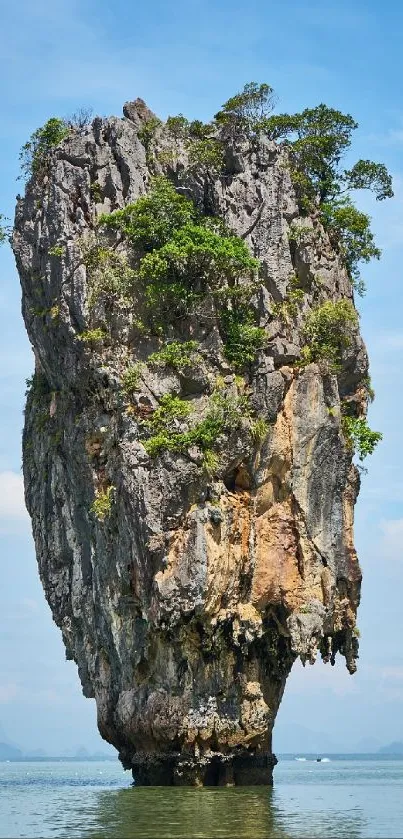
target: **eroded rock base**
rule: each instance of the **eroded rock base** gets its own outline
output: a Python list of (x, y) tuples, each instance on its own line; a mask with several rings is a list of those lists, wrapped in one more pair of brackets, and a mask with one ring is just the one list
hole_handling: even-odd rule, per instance
[(180, 754), (160, 755), (138, 755), (132, 760), (131, 765), (135, 786), (250, 786), (273, 785), (273, 769), (277, 762), (274, 754), (249, 753), (225, 754), (217, 752), (210, 752), (198, 758), (184, 756)]

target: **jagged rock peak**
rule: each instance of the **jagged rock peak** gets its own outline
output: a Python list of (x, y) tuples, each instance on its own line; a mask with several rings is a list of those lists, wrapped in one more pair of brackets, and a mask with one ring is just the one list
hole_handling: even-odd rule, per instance
[(137, 98), (133, 101), (126, 102), (123, 106), (123, 115), (137, 126), (140, 126), (156, 115), (149, 109), (144, 100), (140, 98)]

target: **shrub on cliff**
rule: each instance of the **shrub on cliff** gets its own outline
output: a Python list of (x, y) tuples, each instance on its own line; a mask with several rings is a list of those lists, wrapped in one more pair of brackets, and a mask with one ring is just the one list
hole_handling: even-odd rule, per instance
[(19, 156), (21, 168), (21, 176), (27, 179), (34, 175), (36, 175), (45, 170), (50, 151), (62, 141), (70, 133), (70, 128), (65, 120), (54, 117), (48, 120), (45, 125), (37, 129), (23, 146)]
[(344, 299), (336, 302), (328, 301), (309, 312), (305, 322), (304, 333), (307, 342), (302, 351), (303, 363), (326, 361), (332, 370), (336, 371), (341, 363), (343, 350), (351, 344), (350, 331), (357, 324), (358, 316), (356, 311), (350, 301)]
[(190, 448), (196, 447), (202, 453), (205, 467), (214, 470), (218, 465), (218, 458), (214, 451), (220, 447), (220, 436), (237, 428), (248, 413), (247, 398), (242, 396), (232, 399), (225, 396), (216, 391), (210, 398), (208, 408), (204, 417), (196, 423), (192, 422), (192, 409), (188, 402), (175, 396), (167, 394), (161, 398), (159, 406), (154, 412), (151, 418), (143, 422), (144, 428), (152, 435), (141, 440), (148, 454), (153, 457), (165, 451), (180, 453), (186, 452)]
[(251, 299), (256, 289), (259, 265), (258, 261), (252, 257), (244, 240), (230, 233), (222, 219), (202, 216), (189, 199), (177, 193), (173, 185), (163, 177), (153, 179), (150, 193), (121, 210), (99, 217), (99, 227), (120, 232), (137, 253), (138, 264), (137, 275), (143, 289), (151, 329), (160, 333), (167, 325), (196, 311), (208, 293), (212, 296), (227, 359), (238, 369), (252, 362), (258, 349), (263, 345), (265, 331), (256, 324)]
[(110, 214), (101, 215), (98, 222), (100, 226), (122, 233), (132, 246), (143, 252), (148, 253), (165, 245), (171, 238), (177, 230), (194, 221), (197, 216), (196, 208), (191, 200), (178, 193), (171, 182), (163, 177), (157, 177), (152, 180), (150, 192), (125, 207)]
[(377, 445), (382, 439), (383, 435), (379, 432), (373, 431), (369, 428), (366, 417), (360, 417), (344, 416), (342, 420), (342, 428), (348, 448), (352, 451), (357, 453), (361, 461), (373, 453)]
[(125, 255), (106, 247), (94, 238), (96, 237), (79, 240), (79, 245), (83, 262), (86, 268), (86, 272), (88, 292), (88, 304), (91, 311), (102, 296), (110, 301), (115, 300), (127, 305), (130, 298), (130, 294), (136, 275), (135, 271), (131, 268)]
[(107, 487), (98, 489), (94, 500), (90, 508), (90, 510), (100, 522), (104, 522), (111, 512), (113, 500), (115, 492), (115, 488), (112, 484)]
[(184, 114), (180, 114), (175, 116), (168, 116), (166, 123), (166, 126), (170, 134), (176, 139), (185, 139), (189, 134), (189, 128), (190, 124), (187, 118), (182, 115)]
[(190, 367), (195, 364), (200, 360), (200, 355), (196, 352), (199, 344), (195, 341), (188, 341), (182, 342), (174, 340), (166, 343), (160, 350), (155, 352), (148, 356), (148, 363), (158, 366), (169, 366), (180, 372)]
[(194, 139), (188, 144), (189, 162), (192, 168), (199, 168), (205, 172), (217, 176), (223, 173), (225, 166), (224, 146), (221, 141), (213, 137), (205, 137), (200, 139)]
[(265, 83), (258, 85), (255, 81), (245, 85), (242, 91), (229, 98), (215, 116), (216, 125), (224, 128), (232, 134), (239, 132), (243, 132), (250, 136), (254, 136), (260, 129), (262, 121), (267, 118), (269, 113), (273, 110), (275, 102), (274, 92), (270, 85)]
[(148, 281), (153, 282), (163, 277), (167, 285), (171, 279), (179, 279), (196, 288), (204, 288), (208, 284), (212, 287), (219, 287), (226, 282), (235, 283), (243, 277), (250, 279), (257, 274), (258, 263), (251, 255), (244, 241), (235, 236), (221, 236), (203, 225), (188, 224), (174, 232), (169, 242), (142, 259), (140, 266), (140, 276)]
[(224, 337), (224, 355), (236, 370), (241, 370), (255, 360), (257, 351), (263, 348), (266, 338), (266, 333), (264, 328), (256, 326), (254, 314), (250, 306), (236, 303), (232, 307), (224, 309), (221, 314), (221, 330)]
[(155, 138), (157, 130), (160, 126), (162, 124), (160, 119), (154, 116), (152, 116), (144, 122), (138, 133), (138, 137), (144, 146), (146, 153), (146, 157), (147, 165), (152, 165), (153, 161), (153, 155), (152, 150), (153, 142)]
[[(235, 285), (242, 279), (249, 281), (257, 274), (258, 262), (252, 258), (246, 245), (242, 240), (234, 236), (221, 236), (202, 224), (189, 224), (175, 232), (170, 240), (162, 247), (144, 256), (139, 266), (139, 276), (144, 284), (146, 296), (150, 310), (155, 320), (171, 317), (185, 316), (194, 310), (195, 305), (201, 302), (207, 293), (228, 284)], [(217, 306), (217, 313), (219, 318), (223, 307)]]
[(333, 244), (338, 247), (345, 265), (355, 288), (362, 294), (365, 289), (363, 282), (360, 278), (359, 262), (368, 262), (374, 258), (379, 259), (381, 255), (380, 249), (375, 245), (373, 233), (370, 228), (370, 219), (368, 215), (358, 210), (352, 203), (349, 197), (336, 199), (332, 202), (323, 203), (321, 207), (321, 220), (323, 225), (328, 232)]

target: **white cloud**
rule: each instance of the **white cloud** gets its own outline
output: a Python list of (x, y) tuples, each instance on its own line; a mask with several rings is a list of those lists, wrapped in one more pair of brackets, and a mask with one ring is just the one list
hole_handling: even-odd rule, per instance
[(383, 534), (383, 539), (381, 544), (381, 548), (383, 551), (383, 556), (388, 559), (400, 560), (403, 559), (403, 517), (402, 519), (388, 520), (381, 520), (380, 527)]
[(25, 506), (24, 497), (23, 480), (22, 475), (12, 471), (4, 471), (0, 473), (0, 533), (14, 533), (19, 531), (29, 523), (29, 517)]

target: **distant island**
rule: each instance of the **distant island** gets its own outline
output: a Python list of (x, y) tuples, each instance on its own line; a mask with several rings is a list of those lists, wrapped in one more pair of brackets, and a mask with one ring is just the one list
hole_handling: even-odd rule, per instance
[(66, 760), (73, 761), (90, 761), (117, 760), (117, 755), (104, 752), (99, 752), (91, 753), (82, 747), (68, 753), (57, 755), (48, 755), (45, 750), (41, 749), (25, 751), (18, 747), (5, 742), (0, 742), (0, 761), (31, 761), (29, 760), (42, 761)]
[(21, 760), (23, 756), (22, 751), (18, 748), (13, 746), (6, 743), (0, 742), (0, 760)]
[(377, 754), (390, 755), (403, 755), (403, 741), (395, 741), (378, 749)]

